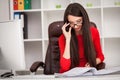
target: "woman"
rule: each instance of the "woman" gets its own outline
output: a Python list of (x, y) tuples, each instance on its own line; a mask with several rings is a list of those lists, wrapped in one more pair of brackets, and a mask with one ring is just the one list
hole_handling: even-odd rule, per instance
[(103, 62), (104, 58), (104, 55), (103, 55), (100, 43), (100, 37), (98, 31), (95, 27), (91, 27), (88, 15), (86, 11), (80, 4), (76, 3), (71, 3), (66, 9), (64, 15), (64, 24), (62, 28), (63, 33), (59, 38), (60, 57), (60, 71), (61, 73), (69, 70), (72, 68), (77, 67), (97, 67), (95, 66)]

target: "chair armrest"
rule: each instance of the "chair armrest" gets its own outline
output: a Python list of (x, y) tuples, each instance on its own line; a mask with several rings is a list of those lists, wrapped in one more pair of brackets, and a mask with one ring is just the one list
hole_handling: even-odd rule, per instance
[(32, 72), (36, 72), (39, 67), (40, 67), (44, 68), (45, 66), (45, 64), (44, 63), (40, 61), (35, 61), (37, 62), (34, 62), (30, 68), (31, 73)]

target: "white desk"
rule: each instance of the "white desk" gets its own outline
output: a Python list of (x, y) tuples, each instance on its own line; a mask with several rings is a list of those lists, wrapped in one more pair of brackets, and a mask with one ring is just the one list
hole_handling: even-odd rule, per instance
[(20, 80), (20, 79), (24, 80), (23, 79), (27, 80), (25, 79), (30, 80), (120, 80), (120, 74), (116, 74), (114, 75), (110, 75), (96, 76), (87, 76), (77, 77), (63, 78), (55, 78), (55, 76), (53, 75), (32, 75), (20, 76), (16, 76), (10, 79)]

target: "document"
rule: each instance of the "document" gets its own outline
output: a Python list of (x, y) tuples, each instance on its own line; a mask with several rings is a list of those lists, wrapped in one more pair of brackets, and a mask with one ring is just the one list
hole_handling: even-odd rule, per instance
[(76, 67), (66, 72), (62, 73), (55, 73), (55, 77), (73, 77), (86, 76), (95, 76), (102, 75), (113, 74), (117, 73), (120, 74), (120, 66), (116, 66), (118, 67), (107, 68), (99, 70), (95, 69), (97, 68), (91, 67)]

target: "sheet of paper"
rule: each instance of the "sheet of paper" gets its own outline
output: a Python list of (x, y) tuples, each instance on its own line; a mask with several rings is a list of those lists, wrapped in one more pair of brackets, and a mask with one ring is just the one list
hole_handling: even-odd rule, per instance
[(62, 73), (57, 73), (56, 72), (55, 77), (72, 77), (85, 76), (91, 76), (95, 75), (93, 76), (100, 75), (113, 74), (119, 72), (120, 72), (120, 66), (116, 66), (118, 67), (106, 68), (107, 69), (96, 70), (96, 68), (90, 67), (77, 67), (70, 70), (66, 72)]

